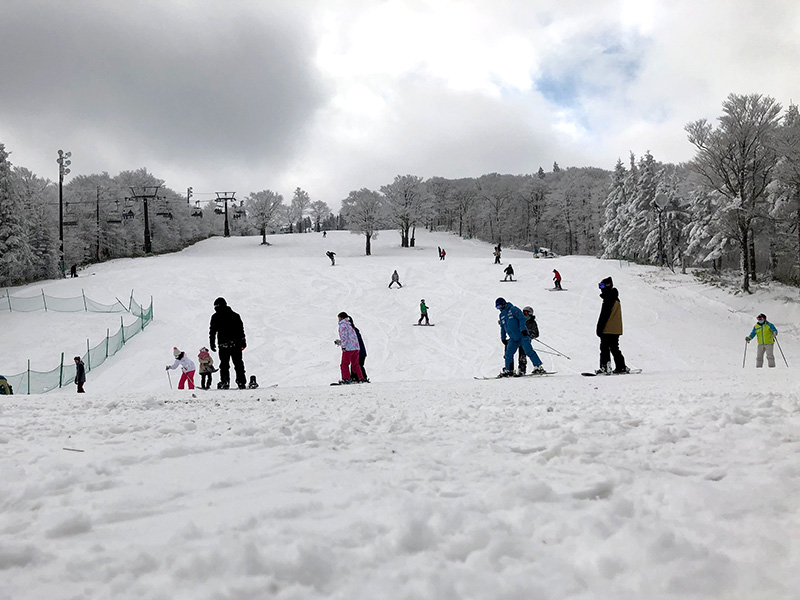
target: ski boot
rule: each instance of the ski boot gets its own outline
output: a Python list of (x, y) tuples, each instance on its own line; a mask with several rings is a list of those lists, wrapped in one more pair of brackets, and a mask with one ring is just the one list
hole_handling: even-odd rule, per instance
[(498, 378), (513, 377), (515, 376), (515, 372), (512, 370), (508, 371), (510, 370), (503, 369), (503, 371), (497, 376)]
[(220, 381), (217, 385), (217, 389), (222, 389), (226, 390), (229, 389), (229, 383), (227, 382)]
[(258, 388), (258, 384), (254, 375), (251, 375), (250, 380), (248, 386), (249, 389), (254, 389)]

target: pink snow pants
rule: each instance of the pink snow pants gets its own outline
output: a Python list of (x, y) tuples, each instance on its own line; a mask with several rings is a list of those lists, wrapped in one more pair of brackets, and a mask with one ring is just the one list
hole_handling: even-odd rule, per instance
[(188, 389), (192, 390), (195, 389), (194, 381), (194, 377), (195, 371), (191, 371), (189, 372), (182, 372), (181, 377), (179, 381), (178, 388), (180, 390), (184, 389), (184, 383), (188, 382)]
[(342, 380), (350, 379), (351, 373), (360, 380), (364, 378), (359, 364), (359, 350), (346, 351), (342, 350), (342, 358), (340, 367)]

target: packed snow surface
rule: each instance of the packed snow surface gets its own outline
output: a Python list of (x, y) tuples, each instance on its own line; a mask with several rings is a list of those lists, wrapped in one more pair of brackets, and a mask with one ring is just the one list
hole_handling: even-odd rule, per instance
[[(800, 368), (797, 291), (772, 284), (751, 295), (737, 295), (699, 283), (690, 275), (584, 257), (536, 259), (529, 253), (505, 249), (501, 266), (493, 264), (492, 246), (442, 233), (418, 233), (415, 247), (402, 249), (396, 232), (383, 232), (365, 257), (363, 236), (333, 232), (271, 236), (266, 246), (257, 238), (213, 238), (177, 254), (92, 265), (78, 277), (8, 290), (14, 295), (86, 296), (110, 304), (133, 293), (141, 304), (154, 300), (155, 321), (111, 359), (89, 373), (85, 396), (72, 386), (44, 395), (0, 397), (0, 598), (15, 599), (508, 599), (797, 599), (800, 588), (800, 416), (797, 373)], [(61, 356), (80, 354), (119, 326), (119, 316), (78, 313), (10, 313), (0, 311), (0, 373), (52, 369)], [(262, 385), (257, 390), (176, 390), (177, 372), (165, 373), (175, 345), (193, 357), (208, 343), (208, 321), (218, 295), (243, 317), (247, 335), (246, 368)], [(535, 308), (543, 343), (534, 343), (552, 376), (482, 381), (473, 376), (497, 374), (503, 366), (495, 297)], [(598, 281), (611, 275), (620, 291), (625, 329), (620, 348), (639, 375), (588, 378), (579, 374), (598, 367)], [(339, 377), (335, 315), (348, 311), (365, 337), (370, 384), (330, 387)], [(754, 369), (755, 345), (743, 342), (760, 311), (780, 330), (776, 369)], [(423, 297), (435, 327), (414, 327)], [(565, 292), (550, 292), (553, 267), (563, 275)], [(509, 261), (519, 281), (500, 282)], [(388, 289), (392, 270), (398, 270), (403, 288)], [(437, 245), (447, 249), (446, 261), (438, 260)], [(336, 251), (336, 266), (324, 255)]]

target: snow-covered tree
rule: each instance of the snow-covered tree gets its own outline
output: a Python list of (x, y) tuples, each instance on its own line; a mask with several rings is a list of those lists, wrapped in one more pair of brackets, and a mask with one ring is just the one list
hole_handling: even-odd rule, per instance
[(267, 244), (266, 237), (268, 228), (277, 221), (281, 213), (281, 209), (284, 208), (282, 195), (270, 190), (262, 190), (262, 191), (250, 193), (245, 200), (245, 205), (249, 221), (260, 233), (262, 237), (262, 245)]
[(365, 235), (365, 255), (371, 256), (371, 240), (376, 238), (378, 230), (383, 226), (384, 202), (384, 197), (379, 193), (362, 187), (362, 190), (351, 191), (346, 199), (342, 201), (341, 215), (346, 219), (351, 232)]
[(4, 144), (0, 143), (0, 286), (8, 286), (26, 282), (32, 269), (34, 261), (34, 254), (29, 243), (27, 232), (28, 228), (26, 208), (21, 201), (20, 196), (15, 188), (11, 165)]

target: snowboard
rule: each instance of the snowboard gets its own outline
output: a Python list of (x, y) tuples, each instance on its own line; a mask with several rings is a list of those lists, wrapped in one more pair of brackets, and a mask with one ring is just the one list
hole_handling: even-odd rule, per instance
[(505, 280), (505, 279), (503, 280), (498, 280), (501, 282), (517, 282), (517, 280), (512, 280), (514, 279), (509, 280)]
[(495, 376), (485, 377), (475, 376), (474, 379), (479, 380), (509, 379), (518, 379), (536, 377), (551, 375), (555, 374), (557, 372), (544, 372), (542, 373), (531, 373), (523, 375), (516, 376), (510, 377), (505, 377)]
[(622, 375), (637, 374), (641, 373), (643, 369), (632, 369), (627, 373), (613, 373), (615, 372), (607, 373), (600, 373), (600, 374), (593, 372), (582, 372), (581, 375), (589, 377), (602, 376)]
[(567, 291), (567, 288), (545, 288), (549, 291)]
[(428, 324), (414, 323), (413, 326), (421, 326), (426, 327), (430, 326), (431, 327), (436, 325), (434, 324)]

